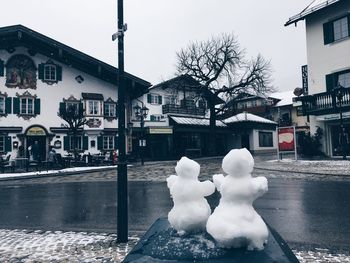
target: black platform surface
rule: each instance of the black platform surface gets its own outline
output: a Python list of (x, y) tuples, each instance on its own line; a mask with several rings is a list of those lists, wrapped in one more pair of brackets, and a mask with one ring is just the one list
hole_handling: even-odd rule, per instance
[(233, 263), (270, 263), (274, 262), (283, 263), (297, 263), (299, 262), (284, 240), (280, 236), (272, 227), (268, 226), (269, 230), (269, 235), (268, 242), (264, 249), (259, 251), (248, 251), (244, 248), (240, 249), (226, 249), (218, 247), (210, 235), (206, 234), (189, 235), (180, 237), (175, 230), (171, 228), (166, 218), (161, 218), (156, 221), (133, 249), (126, 257), (123, 262), (125, 263), (134, 262), (132, 263), (151, 262), (157, 263), (164, 262), (199, 262), (224, 263), (228, 262)]

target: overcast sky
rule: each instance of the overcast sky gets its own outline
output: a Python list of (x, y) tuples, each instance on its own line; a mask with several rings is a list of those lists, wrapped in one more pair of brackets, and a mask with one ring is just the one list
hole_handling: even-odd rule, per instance
[[(214, 35), (222, 33), (235, 33), (242, 47), (246, 49), (248, 57), (255, 57), (259, 52), (272, 63), (274, 84), (280, 91), (291, 90), (301, 85), (300, 66), (306, 63), (306, 51), (304, 22), (300, 22), (297, 27), (292, 26), (284, 27), (284, 23), (292, 16), (298, 13), (312, 1), (310, 0), (134, 0), (124, 0), (124, 6), (125, 22), (129, 25), (125, 37), (125, 70), (154, 84), (175, 75), (176, 52), (187, 45), (190, 41), (207, 39)], [(21, 24), (110, 64), (117, 66), (117, 43), (111, 41), (111, 36), (117, 29), (117, 0), (13, 0), (2, 3), (1, 26)]]

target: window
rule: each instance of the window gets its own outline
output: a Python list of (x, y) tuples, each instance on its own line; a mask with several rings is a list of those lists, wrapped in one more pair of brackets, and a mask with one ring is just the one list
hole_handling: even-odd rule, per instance
[(0, 152), (4, 152), (5, 150), (5, 136), (0, 136)]
[(162, 115), (150, 115), (150, 121), (160, 121), (165, 118), (164, 117), (163, 115)]
[(103, 136), (103, 149), (106, 150), (113, 150), (114, 148), (114, 136)]
[(177, 100), (176, 97), (172, 96), (168, 96), (166, 97), (165, 98), (165, 102), (167, 105), (172, 104), (170, 105), (175, 105), (177, 104)]
[(348, 19), (349, 18), (346, 17), (342, 18), (333, 22), (334, 40), (335, 41), (342, 39), (349, 36), (348, 23)]
[(89, 101), (88, 102), (88, 115), (100, 115), (100, 101), (91, 100)]
[[(78, 136), (74, 137), (75, 136), (69, 136), (69, 145), (70, 145), (69, 149), (72, 150), (76, 149), (81, 150), (82, 150), (82, 136)], [(76, 144), (75, 142), (76, 140)]]
[(259, 147), (273, 147), (273, 133), (271, 132), (265, 132), (259, 131)]
[(44, 80), (47, 81), (55, 81), (57, 80), (56, 73), (56, 66), (51, 64), (46, 64), (44, 67)]
[(147, 97), (147, 102), (151, 104), (158, 104), (158, 105), (162, 104), (162, 96), (161, 96), (157, 94), (148, 94)]
[(338, 83), (342, 86), (346, 88), (350, 87), (350, 72), (346, 72), (346, 73), (339, 74), (338, 77)]
[(350, 17), (347, 16), (340, 18), (323, 24), (324, 41), (324, 45), (332, 43), (336, 41), (344, 39), (348, 37), (349, 37), (349, 18)]
[(5, 114), (5, 97), (0, 96), (0, 114)]
[(20, 99), (20, 114), (25, 115), (34, 115), (34, 99), (32, 98), (25, 97)]
[(116, 117), (116, 104), (106, 103), (104, 105), (104, 113), (105, 117)]

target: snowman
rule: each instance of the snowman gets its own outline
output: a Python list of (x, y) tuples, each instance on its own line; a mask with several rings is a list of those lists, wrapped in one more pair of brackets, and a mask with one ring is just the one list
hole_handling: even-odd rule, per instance
[(262, 219), (254, 209), (252, 205), (253, 201), (264, 194), (268, 188), (267, 179), (264, 177), (251, 178), (251, 173), (253, 170), (254, 160), (248, 149), (233, 149), (223, 158), (222, 167), (227, 176), (219, 174), (213, 176), (214, 183), (217, 189), (221, 194), (220, 203), (208, 220), (206, 227), (207, 231), (217, 242), (221, 246), (227, 248), (247, 247), (248, 250), (258, 249), (259, 250), (263, 249), (268, 237), (268, 230), (266, 225)]
[(206, 224), (211, 212), (210, 207), (205, 197), (210, 195), (215, 192), (215, 187), (213, 183), (209, 181), (201, 182), (197, 179), (200, 172), (200, 165), (196, 162), (186, 157), (182, 157), (177, 163), (175, 170), (178, 175), (172, 175), (167, 178), (167, 185), (170, 190), (174, 205), (168, 215), (169, 222), (174, 229), (176, 229), (179, 235), (183, 235), (187, 233), (193, 233), (205, 230)]

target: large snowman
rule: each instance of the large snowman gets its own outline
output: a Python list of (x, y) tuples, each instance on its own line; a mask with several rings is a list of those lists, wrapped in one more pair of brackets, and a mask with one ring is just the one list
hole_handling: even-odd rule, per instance
[(214, 183), (217, 189), (221, 194), (220, 203), (208, 220), (206, 228), (208, 233), (217, 241), (220, 246), (228, 248), (246, 247), (250, 250), (256, 249), (260, 250), (264, 248), (264, 243), (267, 243), (268, 231), (267, 227), (262, 219), (254, 209), (252, 205), (253, 201), (264, 194), (268, 189), (267, 179), (264, 177), (251, 178), (251, 173), (253, 170), (254, 160), (248, 149), (233, 149), (223, 158), (222, 167), (227, 176), (219, 174), (213, 176)]
[(186, 157), (182, 157), (177, 163), (175, 170), (178, 175), (172, 175), (167, 178), (167, 185), (170, 190), (174, 205), (168, 215), (168, 219), (172, 227), (177, 230), (178, 234), (182, 235), (188, 233), (192, 233), (205, 230), (206, 224), (211, 212), (210, 207), (205, 197), (210, 195), (215, 192), (215, 187), (213, 183), (209, 181), (201, 182), (197, 179), (200, 172), (200, 165), (196, 162)]

